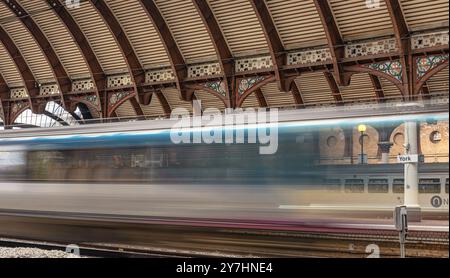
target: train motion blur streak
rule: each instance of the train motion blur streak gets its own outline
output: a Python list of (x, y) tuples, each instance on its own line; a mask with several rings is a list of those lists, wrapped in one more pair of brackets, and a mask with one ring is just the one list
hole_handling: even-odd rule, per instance
[[(382, 164), (368, 165), (348, 164), (339, 166), (320, 163), (320, 153), (317, 148), (318, 135), (321, 131), (339, 128), (354, 128), (361, 122), (375, 127), (390, 124), (400, 125), (406, 119), (419, 121), (440, 121), (448, 125), (448, 113), (434, 113), (391, 116), (345, 118), (328, 121), (298, 121), (279, 122), (278, 152), (270, 155), (260, 155), (258, 144), (173, 144), (170, 140), (171, 121), (156, 121), (157, 129), (152, 128), (152, 122), (142, 122), (118, 124), (116, 132), (111, 126), (95, 125), (85, 129), (68, 129), (43, 135), (43, 130), (18, 133), (17, 138), (10, 134), (0, 136), (0, 209), (11, 210), (43, 211), (204, 219), (231, 219), (243, 221), (285, 221), (294, 223), (309, 216), (315, 210), (347, 211), (340, 216), (345, 217), (366, 211), (389, 211), (403, 200), (403, 166)], [(448, 214), (448, 162), (424, 163), (420, 168), (420, 200), (423, 210)], [(435, 196), (447, 201), (438, 208), (433, 206), (429, 200)]]

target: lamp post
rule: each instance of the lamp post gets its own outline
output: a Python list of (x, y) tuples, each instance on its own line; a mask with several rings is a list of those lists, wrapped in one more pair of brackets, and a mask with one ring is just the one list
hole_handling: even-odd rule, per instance
[(365, 164), (364, 159), (364, 136), (367, 129), (367, 126), (363, 124), (361, 124), (358, 126), (358, 130), (361, 134), (361, 138), (360, 142), (361, 146), (361, 164)]

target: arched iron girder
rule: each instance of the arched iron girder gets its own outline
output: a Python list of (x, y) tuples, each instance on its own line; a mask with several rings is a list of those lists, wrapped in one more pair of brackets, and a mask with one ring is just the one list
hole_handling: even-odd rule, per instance
[(56, 115), (46, 110), (45, 110), (43, 114), (48, 117), (56, 121), (62, 125), (65, 126), (70, 126), (69, 122), (68, 124), (67, 122)]
[(304, 102), (303, 96), (301, 91), (295, 80), (292, 80), (292, 82), (290, 88), (292, 94), (296, 105), (300, 106), (300, 107), (304, 108), (305, 103)]
[(137, 116), (144, 116), (144, 113), (140, 105), (138, 99), (137, 101), (137, 97), (135, 97), (130, 99), (130, 102)]
[(418, 95), (420, 92), (424, 84), (432, 77), (443, 70), (449, 66), (449, 61), (448, 59), (443, 62), (435, 67), (431, 69), (423, 76), (418, 80), (414, 87), (415, 91), (413, 95)]
[(0, 73), (0, 117), (4, 119), (2, 120), (7, 123), (5, 124), (8, 125), (8, 118), (9, 111), (6, 111), (5, 108), (5, 104), (7, 105), (9, 104), (3, 101), (10, 98), (10, 89), (5, 80), (3, 77), (2, 73)]
[(62, 101), (66, 108), (69, 109), (70, 105), (65, 100), (65, 95), (71, 91), (72, 83), (63, 65), (59, 59), (55, 51), (45, 35), (34, 20), (20, 4), (15, 0), (3, 0), (4, 3), (9, 7), (12, 12), (14, 12), (28, 30), (31, 35), (32, 35), (44, 54), (52, 70), (53, 75), (59, 87)]
[[(143, 86), (145, 82), (145, 71), (142, 66), (135, 51), (116, 17), (104, 0), (90, 0), (93, 5), (97, 10), (109, 28), (118, 45), (127, 64), (129, 72), (132, 78), (134, 89), (136, 94), (136, 98), (143, 94)], [(142, 109), (132, 101), (134, 110), (138, 116), (143, 116)]]
[(261, 108), (265, 108), (268, 107), (268, 104), (266, 99), (261, 89), (262, 88), (259, 88), (254, 92), (257, 99), (258, 103)]
[(44, 105), (40, 105), (33, 102), (31, 98), (39, 96), (39, 88), (38, 83), (35, 78), (32, 72), (25, 59), (12, 39), (6, 31), (0, 25), (0, 40), (4, 46), (10, 56), (14, 62), (19, 72), (28, 94), (28, 99), (31, 109), (34, 113), (38, 113), (43, 111)]
[(404, 89), (406, 93), (405, 97), (409, 98), (413, 97), (415, 91), (414, 87), (415, 81), (414, 69), (412, 53), (411, 40), (409, 31), (407, 23), (402, 11), (400, 2), (397, 0), (385, 0), (388, 11), (392, 22), (396, 40), (399, 48), (400, 60), (403, 70), (402, 77)]
[(285, 78), (282, 70), (286, 64), (287, 60), (287, 56), (284, 47), (283, 43), (280, 36), (277, 31), (276, 27), (266, 3), (264, 0), (249, 0), (262, 27), (269, 49), (274, 66), (274, 70), (277, 83), (280, 91), (285, 92), (289, 91), (289, 85)]
[(89, 43), (87, 38), (83, 32), (78, 24), (66, 8), (61, 2), (61, 0), (46, 0), (49, 6), (53, 9), (55, 13), (65, 25), (67, 29), (70, 33), (73, 39), (82, 53), (85, 61), (88, 66), (92, 79), (93, 79), (97, 97), (100, 101), (100, 104), (102, 113), (102, 117), (107, 117), (105, 110), (107, 100), (106, 93), (106, 86), (107, 82), (105, 73), (95, 53)]
[(157, 91), (155, 93), (161, 105), (162, 106), (166, 117), (170, 117), (172, 110), (172, 109), (165, 96), (162, 92), (163, 91)]
[(237, 98), (233, 95), (234, 93), (233, 74), (234, 76), (234, 63), (233, 56), (229, 48), (225, 38), (215, 17), (207, 1), (205, 0), (192, 0), (209, 34), (214, 47), (219, 59), (219, 63), (221, 67), (228, 97), (230, 103), (229, 107), (233, 107), (233, 100)]
[(78, 122), (81, 124), (83, 124), (83, 119), (75, 113), (73, 112), (68, 113)]
[(139, 0), (144, 9), (151, 20), (164, 46), (170, 62), (171, 63), (171, 67), (175, 77), (175, 82), (180, 94), (181, 98), (186, 101), (190, 101), (187, 95), (186, 90), (183, 85), (183, 81), (188, 77), (187, 68), (184, 59), (178, 46), (168, 26), (154, 0)]
[(379, 77), (375, 76), (376, 75), (369, 74), (370, 79), (374, 90), (377, 98), (378, 103), (379, 102), (383, 102), (385, 98), (385, 95)]
[(10, 98), (10, 89), (6, 81), (3, 77), (2, 73), (0, 71), (0, 99), (5, 100)]
[(333, 61), (333, 66), (336, 83), (340, 86), (345, 86), (350, 85), (346, 82), (350, 80), (344, 77), (344, 69), (341, 63), (342, 59), (345, 58), (345, 47), (343, 39), (341, 36), (337, 23), (333, 15), (332, 9), (330, 5), (328, 0), (313, 0), (320, 18), (327, 38), (328, 44), (331, 54)]
[(342, 105), (343, 103), (343, 99), (339, 86), (332, 73), (328, 72), (324, 72), (324, 76), (330, 88), (332, 95), (333, 96), (336, 103), (336, 105)]

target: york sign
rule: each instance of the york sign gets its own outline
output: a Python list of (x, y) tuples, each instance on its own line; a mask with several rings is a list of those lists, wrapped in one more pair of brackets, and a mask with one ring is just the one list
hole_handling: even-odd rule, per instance
[(397, 156), (397, 161), (400, 163), (418, 163), (419, 159), (419, 156), (417, 155), (401, 155)]

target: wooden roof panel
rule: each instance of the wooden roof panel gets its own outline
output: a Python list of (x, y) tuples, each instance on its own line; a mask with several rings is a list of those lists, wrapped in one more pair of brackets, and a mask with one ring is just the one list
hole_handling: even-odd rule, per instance
[(170, 66), (170, 62), (164, 47), (154, 26), (144, 9), (140, 4), (138, 0), (129, 0), (125, 1), (121, 0), (107, 0), (108, 5), (113, 11), (115, 15), (118, 19), (126, 34), (134, 48), (139, 59), (144, 68), (150, 68)]

